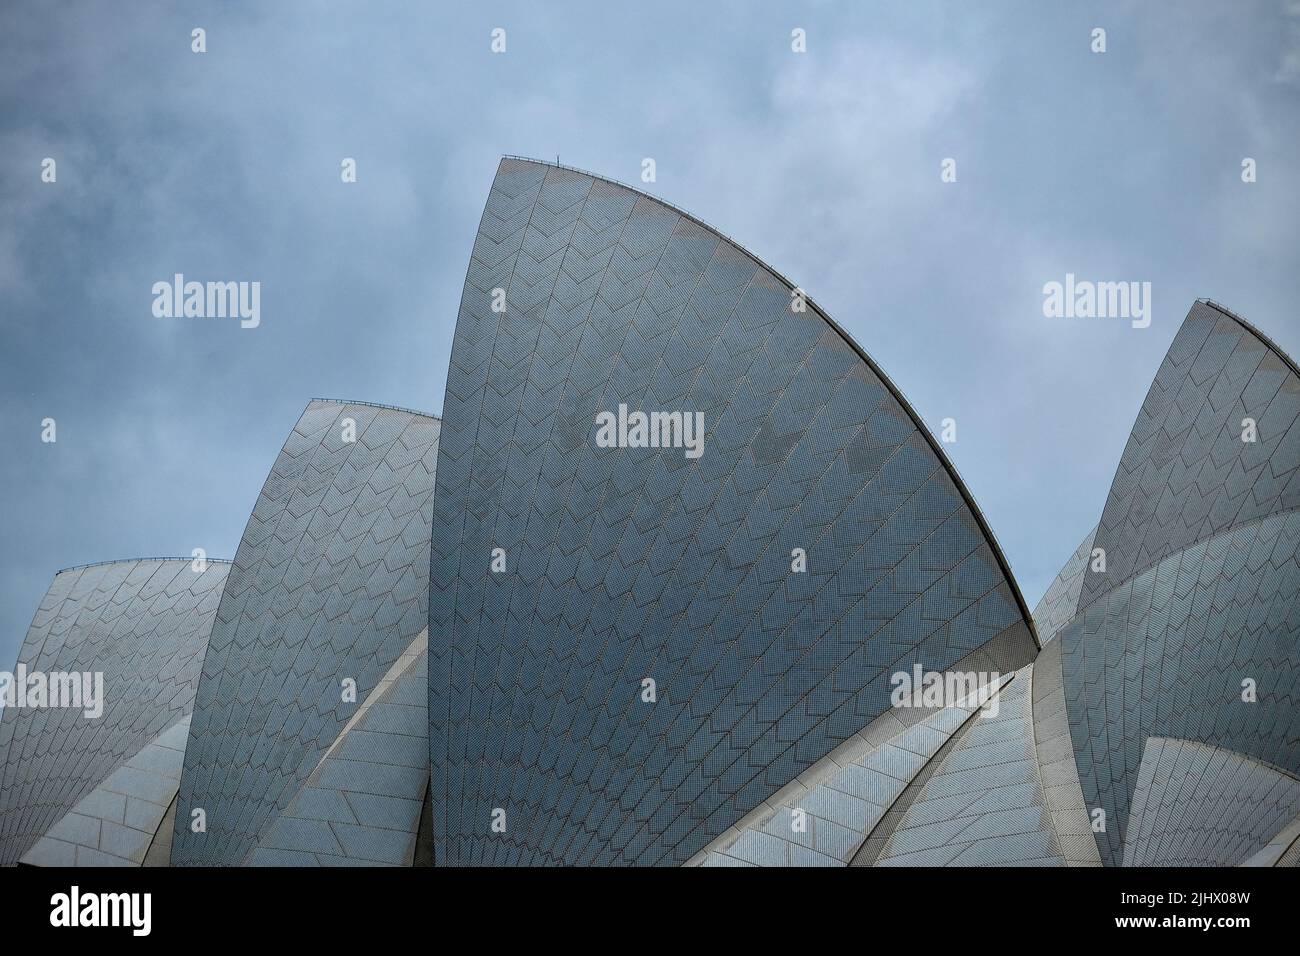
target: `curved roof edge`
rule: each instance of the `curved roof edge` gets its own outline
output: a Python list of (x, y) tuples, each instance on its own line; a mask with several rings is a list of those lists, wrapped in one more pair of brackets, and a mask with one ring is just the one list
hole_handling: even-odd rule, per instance
[(308, 400), (308, 408), (313, 402), (318, 402), (342, 405), (354, 405), (398, 411), (439, 421), (441, 420), (439, 416), (432, 413), (400, 406), (375, 402), (325, 397), (313, 397)]
[(798, 288), (804, 292), (804, 301), (864, 362), (880, 380), (917, 427), (949, 475), (990, 547), (1011, 590), (1036, 647), (1042, 648), (1033, 617), (996, 537), (966, 484), (936, 438), (901, 391), (866, 351), (803, 290), (748, 249), (709, 223), (671, 203), (636, 187), (580, 168), (513, 154), (503, 154), (502, 159), (530, 163), (569, 171), (622, 188), (665, 206), (726, 242), (747, 256), (791, 290)]
[(1240, 315), (1223, 305), (1207, 297), (1200, 297), (1197, 301), (1207, 305), (1236, 322), (1257, 338), (1267, 347), (1284, 361), (1295, 375), (1300, 376), (1300, 368), (1287, 352), (1269, 337)]
[(1163, 562), (1188, 550), (1209, 541), (1232, 534), (1243, 529), (1251, 528), (1270, 520), (1300, 512), (1300, 506), (1282, 509), (1253, 517), (1247, 520), (1204, 535), (1134, 570), (1114, 585), (1095, 595), (1086, 603), (1080, 602), (1071, 618), (1066, 620), (1058, 631), (1062, 630), (1089, 609), (1121, 588), (1157, 567)]
[[(1193, 304), (1202, 304), (1234, 322), (1255, 338), (1271, 352), (1279, 357), (1295, 376), (1300, 377), (1300, 368), (1290, 356), (1271, 339), (1243, 317), (1226, 306), (1207, 297), (1198, 297)], [(1137, 569), (1122, 580), (1100, 592), (1093, 595), (1092, 599), (1084, 603), (1081, 593), (1080, 601), (1075, 610), (1075, 617), (1117, 588), (1135, 579), (1160, 563), (1165, 558), (1159, 558)], [(1263, 515), (1248, 521), (1200, 537), (1172, 553), (1184, 550), (1240, 527), (1245, 527), (1270, 516)], [(1130, 429), (1128, 441), (1132, 437), (1132, 433), (1141, 417), (1141, 409), (1145, 404), (1147, 395), (1143, 397), (1143, 405), (1139, 407), (1138, 418)], [(1182, 330), (1191, 314), (1190, 310), (1175, 335)], [(1116, 478), (1122, 466), (1122, 452), (1121, 459), (1116, 465)], [(1167, 351), (1156, 371), (1162, 366), (1168, 357)], [(1280, 512), (1272, 512), (1269, 514), (1278, 514), (1297, 509), (1284, 509)], [(1095, 535), (1100, 529), (1100, 518), (1094, 530)], [(1112, 478), (1107, 494), (1114, 485), (1116, 479)], [(1062, 623), (1062, 629), (1071, 622), (1072, 618)], [(1105, 507), (1103, 503), (1102, 518), (1105, 513)], [(1148, 391), (1154, 387), (1154, 380)]]
[[(131, 564), (151, 561), (166, 562), (170, 561), (191, 562), (197, 559), (193, 556), (146, 556), (142, 557), (104, 560), (66, 567), (56, 571), (55, 576), (68, 572), (83, 570), (88, 568), (118, 564)], [(207, 563), (232, 564), (232, 559), (208, 557), (204, 559)]]

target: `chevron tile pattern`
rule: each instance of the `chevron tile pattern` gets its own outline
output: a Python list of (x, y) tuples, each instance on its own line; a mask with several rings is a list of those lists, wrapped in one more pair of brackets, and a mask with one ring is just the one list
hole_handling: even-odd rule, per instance
[[(6, 708), (0, 713), (0, 751), (4, 754), (0, 777), (0, 864), (13, 864), (69, 812), (116, 771), (121, 778), (143, 775), (123, 768), (141, 750), (191, 713), (204, 655), (230, 566), (211, 559), (197, 572), (189, 559), (147, 559), (104, 563), (57, 573), (39, 608), (19, 654), (19, 663), (32, 671), (103, 672), (103, 716), (88, 719), (80, 709)], [(125, 815), (127, 786), (118, 787)]]
[[(437, 469), (429, 612), (430, 640), (429, 709), (435, 841), (439, 864), (680, 864), (890, 706), (887, 674), (915, 663), (940, 670), (1002, 634), (1024, 664), (1036, 650), (1025, 613), (987, 534), (950, 472), (895, 393), (815, 307), (793, 312), (791, 286), (726, 239), (657, 200), (580, 172), (509, 158), (500, 165), (476, 238), (453, 343)], [(624, 404), (632, 410), (702, 412), (707, 438), (698, 460), (675, 448), (601, 448), (595, 442), (595, 415)], [(807, 553), (807, 572), (791, 572), (796, 547)], [(641, 700), (646, 678), (657, 683), (655, 703)]]
[(347, 725), (287, 808), (266, 830), (246, 862), (256, 866), (412, 865), (423, 799), (428, 788), (427, 633), (423, 633), (395, 663)]
[[(112, 773), (53, 826), (23, 856), (21, 863), (40, 866), (129, 866), (152, 865), (146, 858), (152, 851), (167, 813), (175, 800), (191, 718), (186, 715)], [(170, 821), (163, 841), (170, 842)]]
[[(1130, 812), (1147, 738), (1157, 735), (1228, 749), (1294, 772), (1300, 765), (1294, 714), (1300, 676), (1295, 644), (1300, 632), (1300, 569), (1297, 565), (1300, 523), (1300, 381), (1292, 362), (1245, 322), (1213, 303), (1197, 302), (1177, 334), (1140, 411), (1090, 547), (1105, 555), (1105, 570), (1088, 567), (1082, 544), (1039, 607), (1041, 631), (1062, 641), (1062, 681), (1080, 785), (1088, 811), (1104, 810), (1106, 830), (1095, 835), (1103, 863), (1122, 863)], [(1245, 681), (1258, 683), (1258, 702), (1242, 701)]]
[(1153, 736), (1147, 739), (1141, 761), (1129, 824), (1123, 846), (1124, 866), (1232, 866), (1242, 863), (1266, 846), (1272, 837), (1300, 813), (1300, 779), (1233, 752), (1195, 742)]
[(876, 748), (864, 748), (850, 758), (837, 759), (832, 773), (791, 800), (781, 800), (731, 837), (716, 841), (697, 864), (704, 866), (847, 866), (863, 841), (918, 772), (977, 708), (955, 706), (939, 710)]
[[(401, 409), (317, 400), (308, 405), (274, 464), (245, 529), (217, 615), (198, 690), (178, 799), (172, 854), (173, 865), (239, 865), (268, 828), (285, 811), (359, 707), (426, 627), (429, 540), (439, 420)], [(206, 833), (190, 831), (195, 809), (206, 813)], [(343, 700), (344, 680), (355, 680), (356, 701)], [(383, 738), (394, 748), (403, 745), (401, 734)], [(375, 763), (401, 763), (375, 754)]]
[(1096, 532), (1095, 527), (1083, 540), (1049, 587), (1033, 612), (1033, 616), (1040, 643), (1044, 647), (1053, 640), (1061, 627), (1074, 617), (1077, 612), (1084, 581), (1089, 569), (1089, 564)]
[(1300, 865), (1300, 815), (1276, 832), (1265, 846), (1245, 860), (1239, 865), (1250, 867), (1269, 867), (1273, 866), (1292, 867)]
[[(1088, 606), (1060, 632), (1067, 710), (1086, 805), (1106, 809), (1107, 830), (1097, 838), (1104, 863), (1118, 864), (1147, 737), (1173, 737), (1225, 748), (1294, 773), (1300, 772), (1300, 709), (1300, 657), (1295, 652), (1300, 635), (1300, 512), (1290, 511), (1245, 524), (1179, 551)], [(1247, 679), (1257, 683), (1257, 701), (1243, 701), (1243, 684)]]
[[(1155, 378), (1123, 454), (1096, 533), (1094, 546), (1106, 550), (1106, 572), (1086, 574), (1079, 606), (1084, 606), (1174, 551), (1239, 524), (1300, 505), (1300, 379), (1290, 362), (1239, 320), (1207, 302), (1197, 302), (1189, 312)], [(1255, 421), (1257, 441), (1243, 441), (1243, 421)]]

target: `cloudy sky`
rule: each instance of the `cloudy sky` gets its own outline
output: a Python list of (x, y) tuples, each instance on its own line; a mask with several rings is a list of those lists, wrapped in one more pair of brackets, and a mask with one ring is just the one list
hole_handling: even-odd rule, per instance
[[(626, 182), (638, 182), (643, 157), (656, 159), (654, 193), (712, 223), (805, 289), (878, 361), (932, 427), (955, 417), (959, 440), (947, 449), (991, 523), (1031, 606), (1098, 517), (1128, 432), (1157, 367), (1194, 298), (1207, 295), (1244, 315), (1293, 355), (1300, 355), (1300, 0), (1229, 3), (1000, 3), (830, 2), (530, 3), (7, 3), (0, 15), (0, 379), (5, 441), (0, 461), (0, 669), (8, 668), (54, 571), (85, 562), (149, 555), (232, 555), (269, 466), (309, 397), (354, 398), (440, 412), (456, 308), (475, 230), (499, 156), (508, 152), (559, 161)], [(178, 272), (195, 279), (261, 281), (261, 324), (153, 317), (151, 285)], [(1153, 323), (1143, 330), (1116, 319), (1045, 319), (1042, 286), (1068, 273), (1094, 280), (1152, 282)], [(358, 183), (340, 182), (342, 158), (357, 159)], [(207, 53), (191, 52), (192, 28), (207, 30)], [(1258, 182), (1242, 183), (1242, 158), (1256, 159)], [(41, 442), (42, 419), (57, 420), (57, 443)], [(957, 182), (940, 182), (940, 163), (957, 160)], [(807, 53), (791, 52), (792, 29), (806, 30)], [(506, 29), (506, 53), (489, 49), (494, 27)], [(41, 182), (44, 158), (56, 159), (57, 182)], [(1095, 27), (1106, 29), (1106, 53), (1091, 52)]]

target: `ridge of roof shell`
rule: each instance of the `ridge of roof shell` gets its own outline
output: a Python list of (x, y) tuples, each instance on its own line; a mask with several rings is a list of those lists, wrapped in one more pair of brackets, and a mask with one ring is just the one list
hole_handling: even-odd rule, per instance
[[(125, 564), (136, 564), (146, 562), (192, 562), (199, 559), (192, 556), (150, 556), (104, 560), (75, 565), (59, 569), (55, 572), (55, 576), (74, 571), (78, 571), (96, 567)], [(233, 564), (232, 559), (207, 557), (203, 559), (210, 564)]]
[[(1242, 316), (1226, 306), (1207, 297), (1198, 297), (1195, 302), (1207, 306), (1223, 316), (1230, 319), (1259, 341), (1266, 348), (1280, 359), (1295, 375), (1300, 376), (1300, 368), (1282, 348)], [(1052, 582), (1034, 610), (1036, 615), (1043, 618), (1050, 610), (1046, 603), (1053, 589), (1062, 590), (1072, 564), (1079, 559), (1081, 550), (1092, 547), (1093, 540), (1101, 527), (1096, 524), (1068, 559)], [(1048, 640), (1104, 595), (1095, 595), (1086, 603), (1082, 603), (1082, 591), (1076, 596), (1073, 611), (1051, 630)], [(1162, 559), (1157, 559), (1133, 571), (1118, 587), (1140, 576), (1159, 564)], [(1264, 520), (1268, 516), (1262, 516), (1243, 523), (1249, 524)], [(1208, 540), (1216, 536), (1212, 534), (1202, 540)]]
[[(142, 846), (130, 842), (155, 835), (157, 824), (142, 817), (108, 820), (136, 833), (116, 832), (100, 845), (97, 815), (76, 808), (115, 774), (115, 799), (133, 798), (154, 806), (136, 808), (161, 817), (167, 808), (166, 772), (130, 763), (192, 710), (193, 693), (231, 563), (217, 560), (202, 573), (191, 573), (192, 557), (105, 561), (65, 570), (104, 569), (104, 575), (55, 574), (37, 609), (18, 652), (18, 664), (39, 671), (97, 672), (103, 677), (102, 711), (85, 724), (77, 722), (86, 714), (77, 708), (37, 707), (4, 708), (0, 728), (0, 862), (17, 863), (56, 827), (69, 814), (92, 818), (96, 837), (91, 841), (86, 830), (60, 838), (64, 852), (75, 843), (95, 860), (140, 863)], [(65, 855), (43, 860), (69, 866)]]
[(395, 405), (359, 400), (324, 397), (313, 397), (308, 400), (307, 408), (316, 403), (344, 406), (361, 406), (401, 412), (438, 421), (441, 421), (441, 417), (433, 413)]
[[(1156, 559), (1134, 570), (1115, 586), (1091, 597), (1084, 603), (1080, 597), (1080, 602), (1073, 615), (1064, 622), (1052, 635), (1056, 636), (1081, 615), (1093, 608), (1116, 590), (1125, 586), (1157, 568), (1170, 557), (1229, 534), (1235, 530), (1254, 527), (1276, 517), (1291, 514), (1300, 510), (1300, 508), (1288, 508), (1255, 517), (1197, 539), (1161, 558)], [(1062, 575), (1058, 574), (1058, 578), (1053, 581), (1054, 586)]]
[[(179, 806), (205, 806), (211, 817), (209, 842), (197, 841), (179, 816), (173, 822), (170, 865), (244, 865), (265, 838), (270, 850), (283, 851), (291, 841), (287, 833), (268, 836), (280, 820), (301, 820), (289, 813), (334, 745), (346, 738), (353, 709), (384, 684), (391, 664), (402, 659), (427, 624), (429, 538), (425, 514), (431, 506), (435, 462), (440, 420), (424, 412), (371, 402), (312, 397), (300, 413), (273, 462), (242, 533), (199, 676), (178, 793)], [(375, 862), (394, 862), (379, 837), (410, 829), (377, 823), (386, 798), (402, 797), (419, 812), (418, 793), (366, 789), (373, 800), (348, 823), (357, 842), (325, 854)], [(356, 753), (333, 765), (335, 773), (355, 773), (359, 763), (387, 764), (400, 787), (428, 779), (393, 749), (362, 753), (361, 740), (376, 744), (362, 732), (350, 740)], [(374, 443), (366, 445), (369, 423), (353, 444), (327, 437), (326, 419), (335, 421), (348, 409), (375, 408), (374, 421), (386, 421)], [(290, 512), (293, 501), (302, 501), (307, 522), (283, 546), (265, 531)], [(265, 710), (268, 723), (250, 722), (224, 694), (226, 679), (241, 681), (241, 704)], [(262, 685), (261, 673), (287, 675), (301, 664), (300, 653), (313, 655), (302, 680), (276, 688)], [(307, 761), (295, 767), (254, 760), (251, 748), (279, 748)], [(284, 628), (310, 634), (325, 650), (305, 651), (284, 637)], [(337, 688), (345, 676), (356, 681), (356, 700), (341, 703)], [(420, 739), (419, 752), (427, 758), (428, 745), (418, 736), (397, 730), (389, 739)], [(228, 762), (241, 778), (228, 789), (221, 774)], [(344, 507), (332, 509), (324, 498), (343, 489)], [(304, 588), (319, 596), (319, 604), (296, 597)], [(390, 476), (377, 488), (370, 480), (382, 469)], [(364, 524), (359, 536), (349, 533), (349, 520)], [(300, 432), (304, 419), (320, 423)], [(423, 539), (414, 539), (416, 525), (424, 529)]]
[(950, 477), (988, 544), (1012, 593), (1036, 647), (1042, 648), (1033, 616), (996, 536), (966, 483), (930, 429), (895, 383), (875, 361), (801, 286), (797, 286), (779, 271), (716, 227), (668, 201), (629, 184), (580, 168), (514, 154), (502, 154), (501, 163), (511, 161), (567, 171), (623, 189), (661, 205), (727, 243), (767, 271), (789, 290), (801, 289), (806, 305), (836, 333), (878, 378), (912, 421)]
[(1258, 339), (1284, 362), (1295, 375), (1300, 376), (1300, 368), (1287, 352), (1268, 336), (1239, 314), (1225, 306), (1207, 297), (1200, 297), (1196, 301), (1204, 304), (1233, 320)]
[[(1193, 321), (1199, 307), (1209, 311), (1208, 319), (1226, 319), (1243, 334), (1253, 340), (1268, 354), (1278, 360), (1290, 376), (1300, 378), (1300, 366), (1275, 342), (1246, 319), (1229, 308), (1207, 297), (1197, 297), (1176, 331), (1174, 340), (1162, 358), (1128, 435), (1124, 449), (1116, 466), (1116, 472), (1109, 487), (1107, 500), (1093, 532), (1094, 543), (1101, 541), (1103, 531), (1102, 522), (1108, 513), (1111, 504), (1109, 499), (1122, 475), (1130, 446), (1138, 430), (1144, 423), (1144, 417), (1161, 374), (1170, 360), (1179, 338)], [(1111, 591), (1123, 586), (1160, 564), (1169, 555), (1165, 554), (1130, 569), (1129, 573), (1099, 591), (1090, 592), (1086, 583), (1081, 591), (1075, 611), (1077, 617)], [(1176, 550), (1181, 550), (1212, 539), (1234, 527), (1242, 527), (1256, 523), (1280, 511), (1270, 511), (1212, 530), (1188, 542)], [(1223, 375), (1222, 369), (1214, 374)], [(1203, 342), (1198, 349), (1206, 347)]]

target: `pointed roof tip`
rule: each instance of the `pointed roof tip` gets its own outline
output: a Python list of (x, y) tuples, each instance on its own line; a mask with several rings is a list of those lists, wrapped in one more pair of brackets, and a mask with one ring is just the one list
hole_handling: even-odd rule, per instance
[(990, 547), (1035, 645), (1042, 650), (1032, 612), (1026, 601), (1006, 555), (976, 500), (940, 442), (901, 390), (862, 346), (800, 287), (759, 256), (715, 226), (667, 200), (637, 187), (585, 169), (514, 154), (503, 154), (498, 168), (509, 160), (565, 170), (620, 188), (661, 205), (700, 227), (746, 256), (792, 292), (797, 289), (802, 291), (805, 304), (831, 328), (880, 380), (908, 416), (950, 477)]
[(1198, 297), (1196, 302), (1207, 306), (1224, 316), (1234, 321), (1261, 342), (1282, 360), (1296, 376), (1300, 377), (1300, 368), (1290, 355), (1273, 340), (1241, 315), (1226, 306), (1207, 297)]
[[(533, 166), (564, 169), (570, 167), (564, 167), (558, 162), (558, 158), (550, 160), (514, 154), (502, 153), (499, 160), (496, 172), (498, 176), (508, 164), (523, 164)], [(583, 173), (598, 178), (595, 174), (575, 169), (574, 171)]]

